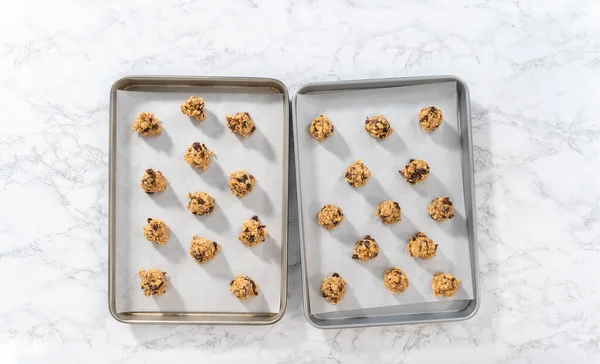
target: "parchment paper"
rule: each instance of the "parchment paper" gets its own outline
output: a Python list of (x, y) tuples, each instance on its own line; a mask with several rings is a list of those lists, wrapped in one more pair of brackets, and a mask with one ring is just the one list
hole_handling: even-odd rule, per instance
[[(119, 91), (117, 97), (117, 130), (116, 251), (116, 287), (118, 311), (257, 312), (280, 312), (283, 206), (284, 117), (283, 95), (264, 89), (222, 89), (213, 88), (191, 88), (167, 92), (147, 92)], [(137, 271), (141, 269), (157, 268), (167, 272), (169, 286), (165, 294), (159, 297), (145, 297), (140, 289)], [(244, 220), (249, 219), (256, 214), (269, 231), (265, 242), (251, 249), (243, 245), (237, 238)], [(216, 258), (202, 265), (198, 264), (189, 254), (189, 246), (194, 234), (216, 241), (222, 246)], [(227, 130), (224, 115), (247, 110), (258, 125), (255, 133), (245, 140)], [(156, 137), (141, 137), (130, 129), (137, 114), (142, 111), (154, 112), (163, 125), (163, 135)], [(183, 156), (187, 148), (195, 141), (203, 143), (216, 154), (207, 170), (194, 169), (184, 161)], [(245, 169), (257, 178), (255, 190), (243, 198), (234, 197), (228, 188), (229, 172)], [(206, 191), (216, 200), (216, 210), (210, 216), (194, 216), (186, 208), (188, 201), (187, 192)], [(229, 283), (237, 274), (245, 274), (254, 279), (259, 288), (259, 296), (245, 301), (237, 300), (229, 290)], [(162, 248), (145, 240), (142, 233), (148, 217), (163, 219), (171, 231), (169, 240)], [(148, 168), (160, 170), (168, 181), (168, 190), (148, 196), (139, 186), (143, 171)], [(203, 97), (206, 103), (206, 121), (199, 122), (182, 114), (179, 107), (191, 94)]]
[[(297, 106), (300, 180), (302, 191), (305, 255), (308, 277), (310, 308), (312, 314), (447, 300), (473, 299), (471, 272), (466, 226), (461, 164), (460, 141), (457, 122), (457, 95), (455, 82), (424, 85), (381, 89), (311, 93), (297, 95)], [(439, 245), (436, 256), (427, 261), (410, 257), (407, 248), (408, 239), (418, 231), (423, 231)], [(332, 305), (324, 300), (320, 292), (321, 280), (335, 272), (339, 273), (348, 283), (346, 295), (340, 303)], [(451, 298), (437, 298), (432, 294), (431, 279), (437, 271), (450, 273), (462, 280), (461, 289)], [(398, 172), (412, 158), (426, 160), (432, 169), (426, 182), (415, 186), (408, 184)], [(316, 217), (321, 207), (329, 202), (339, 206), (344, 210), (345, 219), (340, 226), (329, 232), (317, 224)], [(450, 197), (454, 204), (456, 217), (441, 224), (433, 221), (427, 213), (428, 205), (435, 197)], [(365, 187), (354, 189), (343, 178), (344, 169), (359, 157), (373, 174)], [(380, 247), (380, 255), (371, 261), (363, 262), (351, 259), (354, 242), (368, 234), (376, 239)], [(408, 275), (410, 286), (404, 293), (394, 295), (383, 286), (383, 274), (387, 267), (399, 267)], [(394, 129), (393, 135), (382, 141), (372, 138), (364, 129), (365, 118), (380, 113), (386, 117)], [(441, 108), (444, 114), (444, 122), (438, 130), (430, 134), (422, 130), (417, 120), (419, 109), (433, 105)], [(314, 140), (307, 130), (313, 118), (322, 113), (326, 114), (333, 122), (335, 129), (334, 135), (322, 143)], [(385, 226), (374, 214), (377, 204), (389, 199), (399, 202), (402, 209), (402, 222)]]

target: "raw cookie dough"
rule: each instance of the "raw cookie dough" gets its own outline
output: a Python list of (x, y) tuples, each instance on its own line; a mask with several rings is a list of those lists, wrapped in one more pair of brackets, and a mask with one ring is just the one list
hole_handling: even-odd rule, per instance
[(380, 139), (386, 139), (393, 131), (387, 119), (382, 115), (381, 114), (371, 117), (367, 117), (364, 128), (372, 137)]
[(200, 97), (190, 96), (190, 98), (181, 105), (181, 110), (183, 114), (193, 117), (199, 121), (205, 120), (205, 116), (204, 111), (205, 105), (204, 100)]
[(423, 160), (415, 159), (410, 159), (409, 163), (403, 169), (398, 172), (403, 175), (405, 180), (406, 181), (411, 184), (414, 185), (420, 182), (424, 182), (427, 178), (430, 172), (430, 168), (427, 163)]
[(244, 221), (241, 232), (238, 237), (241, 242), (250, 247), (254, 246), (261, 243), (265, 240), (267, 234), (267, 230), (265, 225), (261, 225), (257, 216), (254, 216), (249, 220)]
[(162, 191), (166, 190), (167, 186), (167, 182), (166, 180), (160, 171), (155, 171), (152, 169), (147, 169), (143, 175), (140, 185), (147, 194), (151, 194)]
[(187, 193), (190, 200), (186, 208), (195, 215), (201, 215), (210, 214), (214, 211), (215, 207), (215, 202), (213, 198), (208, 193), (202, 192), (196, 192), (192, 193)]
[(217, 243), (207, 239), (194, 235), (190, 245), (189, 253), (196, 261), (202, 264), (214, 258), (219, 251), (221, 247)]
[(167, 225), (163, 221), (158, 219), (148, 218), (147, 220), (148, 224), (144, 226), (143, 231), (144, 237), (149, 241), (157, 244), (161, 246), (167, 242), (169, 237), (169, 231)]
[(138, 271), (138, 275), (141, 279), (140, 286), (143, 291), (145, 296), (150, 296), (152, 295), (159, 296), (165, 293), (168, 284), (166, 276), (166, 272), (163, 272), (157, 269), (151, 269), (147, 271), (142, 269)]
[(368, 181), (371, 174), (370, 170), (362, 163), (360, 159), (357, 159), (354, 163), (347, 167), (344, 174), (344, 179), (353, 187), (359, 187), (365, 185)]
[(317, 140), (322, 141), (326, 139), (333, 134), (334, 128), (332, 123), (329, 118), (328, 118), (322, 114), (311, 121), (311, 125), (310, 123), (309, 131), (313, 138)]
[(444, 273), (436, 273), (432, 280), (431, 286), (433, 292), (435, 296), (443, 296), (450, 297), (454, 295), (458, 289), (461, 283), (461, 281), (450, 274)]
[(402, 221), (401, 216), (401, 209), (398, 203), (390, 200), (383, 202), (379, 204), (375, 212), (374, 216), (379, 216), (382, 222), (386, 224), (392, 224), (397, 222)]
[(146, 112), (140, 112), (137, 116), (131, 129), (143, 136), (148, 136), (161, 135), (162, 129), (158, 119), (152, 113)]
[(341, 277), (338, 273), (333, 273), (331, 277), (325, 278), (321, 286), (322, 296), (333, 305), (339, 303), (344, 296), (346, 288), (346, 283)]
[(255, 282), (250, 278), (244, 275), (237, 275), (230, 283), (230, 289), (234, 296), (241, 300), (245, 300), (250, 297), (257, 296), (259, 295), (258, 288)]
[(328, 204), (323, 207), (318, 214), (318, 223), (328, 230), (331, 230), (338, 226), (343, 221), (344, 217), (342, 209), (332, 204)]
[(441, 110), (433, 106), (431, 106), (422, 109), (419, 113), (419, 122), (422, 128), (426, 131), (431, 132), (437, 129), (441, 124), (443, 120), (443, 115)]
[(241, 170), (242, 171), (237, 171), (230, 174), (230, 179), (228, 184), (231, 191), (234, 195), (239, 197), (243, 197), (249, 193), (253, 190), (256, 183), (256, 179), (252, 175), (245, 171)]
[(362, 261), (366, 261), (374, 258), (378, 256), (379, 252), (379, 247), (377, 243), (370, 235), (366, 235), (363, 239), (356, 241), (353, 251), (352, 259), (357, 259)]
[(383, 278), (385, 287), (393, 293), (395, 294), (404, 292), (409, 286), (409, 282), (407, 276), (403, 271), (398, 268), (394, 268), (392, 269), (388, 268), (385, 272)]
[(449, 197), (440, 197), (435, 199), (430, 203), (428, 208), (428, 212), (432, 218), (437, 221), (441, 222), (447, 219), (452, 219), (454, 216), (454, 208), (452, 203)]
[(187, 150), (184, 156), (184, 160), (194, 168), (200, 168), (205, 171), (209, 166), (211, 162), (211, 156), (214, 155), (214, 152), (208, 150), (205, 145), (198, 142), (194, 142)]
[(416, 257), (423, 259), (428, 259), (436, 255), (438, 244), (436, 244), (422, 232), (417, 232), (416, 235), (412, 236), (409, 241), (408, 245), (408, 249), (411, 256)]
[(249, 136), (255, 131), (256, 127), (254, 122), (251, 117), (249, 113), (245, 112), (240, 112), (233, 115), (226, 114), (227, 126), (233, 133), (237, 133), (241, 135), (245, 138)]

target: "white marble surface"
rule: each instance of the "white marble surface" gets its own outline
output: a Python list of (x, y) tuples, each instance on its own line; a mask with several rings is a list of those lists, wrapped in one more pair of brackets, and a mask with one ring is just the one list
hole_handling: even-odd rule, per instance
[[(0, 363), (84, 363), (285, 362), (353, 362), (558, 363), (563, 362), (592, 363), (600, 361), (600, 206), (600, 128), (596, 106), (600, 99), (600, 3), (596, 0), (572, 0), (340, 1), (152, 1), (0, 0), (0, 207)], [(297, 240), (291, 240), (289, 307), (281, 322), (269, 327), (129, 326), (116, 322), (107, 311), (107, 217), (108, 91), (114, 79), (131, 74), (246, 75), (275, 77), (286, 83), (291, 91), (307, 81), (454, 73), (467, 81), (471, 89), (475, 148), (481, 270), (482, 304), (478, 315), (470, 321), (436, 325), (321, 331), (310, 327), (303, 317), (300, 298)]]

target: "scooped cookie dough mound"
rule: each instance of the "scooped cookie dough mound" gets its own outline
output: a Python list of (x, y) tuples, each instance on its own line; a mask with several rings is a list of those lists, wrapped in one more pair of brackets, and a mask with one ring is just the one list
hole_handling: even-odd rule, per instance
[(389, 200), (385, 201), (378, 205), (374, 215), (379, 216), (382, 222), (386, 224), (392, 224), (397, 222), (402, 221), (401, 216), (401, 210), (400, 205), (396, 202)]
[(132, 130), (143, 136), (150, 136), (161, 135), (162, 129), (158, 119), (152, 113), (146, 112), (140, 112), (137, 116), (132, 127)]
[(353, 251), (352, 259), (355, 259), (363, 261), (367, 261), (374, 258), (378, 256), (379, 252), (379, 247), (376, 241), (367, 234), (363, 239), (356, 241)]
[(228, 184), (231, 191), (235, 196), (241, 197), (245, 196), (253, 190), (256, 183), (256, 179), (252, 175), (245, 171), (241, 170), (242, 171), (237, 171), (230, 174), (230, 179)]
[(205, 105), (203, 98), (194, 96), (190, 96), (188, 100), (184, 102), (181, 106), (181, 110), (183, 114), (193, 117), (199, 121), (205, 120), (205, 115), (204, 111)]
[(325, 278), (321, 286), (321, 292), (323, 297), (332, 304), (336, 304), (341, 301), (345, 294), (347, 284), (338, 273), (333, 273), (331, 277)]
[(354, 163), (347, 167), (344, 174), (344, 179), (353, 187), (359, 187), (365, 185), (370, 177), (371, 173), (369, 169), (362, 163), (360, 159), (357, 159)]
[(202, 192), (196, 192), (192, 193), (187, 193), (190, 200), (186, 208), (195, 215), (201, 215), (210, 214), (214, 211), (215, 207), (215, 202), (213, 198), (208, 193)]
[(209, 166), (211, 162), (211, 158), (214, 154), (214, 152), (208, 150), (205, 144), (202, 144), (198, 142), (194, 142), (187, 150), (184, 156), (184, 160), (194, 168), (200, 168), (205, 171)]
[(424, 182), (427, 178), (430, 172), (430, 168), (428, 164), (423, 160), (415, 159), (411, 159), (409, 163), (403, 169), (398, 172), (403, 175), (404, 179), (410, 184), (414, 185), (420, 182)]
[(141, 279), (140, 286), (145, 296), (159, 296), (165, 293), (167, 288), (168, 284), (166, 276), (166, 272), (163, 272), (157, 269), (153, 269), (147, 270), (142, 269), (138, 271), (138, 275)]
[(443, 115), (441, 110), (433, 106), (431, 106), (422, 109), (419, 113), (419, 122), (422, 128), (423, 129), (428, 132), (431, 132), (437, 129), (441, 124), (443, 120)]
[(166, 180), (160, 171), (155, 171), (152, 169), (147, 169), (143, 175), (140, 185), (144, 191), (148, 194), (152, 194), (156, 192), (160, 192), (166, 190), (167, 186), (167, 182)]
[(230, 283), (230, 289), (235, 297), (241, 300), (245, 300), (251, 297), (258, 296), (258, 288), (255, 282), (250, 278), (244, 275), (237, 275)]
[(143, 229), (144, 237), (149, 241), (157, 244), (161, 246), (167, 242), (169, 237), (169, 231), (167, 225), (163, 221), (158, 219), (148, 218), (147, 221), (147, 225), (145, 225)]
[(449, 197), (440, 197), (433, 200), (430, 204), (428, 208), (428, 212), (432, 218), (437, 221), (441, 222), (447, 219), (452, 219), (454, 216), (454, 208), (452, 203)]
[(408, 245), (408, 249), (411, 256), (416, 257), (423, 259), (428, 259), (435, 256), (437, 251), (438, 244), (436, 244), (422, 232), (418, 232), (410, 238)]
[(340, 225), (344, 218), (344, 215), (342, 209), (332, 204), (328, 204), (323, 207), (318, 214), (318, 223), (328, 230), (331, 230)]
[(310, 123), (309, 131), (313, 138), (317, 140), (322, 141), (326, 139), (333, 134), (334, 128), (332, 123), (329, 118), (321, 114), (321, 115), (312, 120), (311, 125)]
[(380, 139), (386, 139), (393, 131), (388, 120), (382, 115), (381, 114), (371, 117), (367, 117), (364, 128), (372, 137)]
[(226, 114), (227, 126), (233, 133), (237, 133), (241, 135), (246, 138), (252, 134), (256, 130), (256, 126), (249, 113), (245, 112), (241, 112), (234, 115)]
[(267, 231), (265, 225), (261, 225), (257, 216), (253, 216), (250, 220), (246, 220), (243, 224), (241, 233), (239, 234), (238, 239), (248, 247), (252, 247), (262, 242), (266, 239)]
[(203, 264), (214, 258), (219, 251), (221, 247), (216, 242), (194, 235), (190, 245), (189, 253), (197, 262)]
[(385, 273), (383, 278), (385, 287), (393, 293), (395, 294), (404, 292), (409, 286), (409, 282), (407, 276), (403, 271), (398, 268), (394, 268), (392, 269), (386, 269)]
[(444, 273), (436, 273), (432, 280), (432, 285), (431, 283), (432, 290), (435, 296), (439, 296), (452, 297), (456, 292), (460, 286), (461, 281), (450, 274)]

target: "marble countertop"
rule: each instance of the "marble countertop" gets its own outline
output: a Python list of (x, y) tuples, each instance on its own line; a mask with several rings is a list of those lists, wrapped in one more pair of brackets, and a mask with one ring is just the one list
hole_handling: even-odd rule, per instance
[[(600, 124), (594, 115), (600, 96), (600, 3), (595, 0), (545, 0), (367, 1), (353, 0), (139, 1), (7, 0), (0, 11), (0, 223), (0, 278), (0, 363), (52, 363), (277, 362), (364, 362), (542, 363), (565, 362), (590, 363), (600, 361), (600, 206)], [(482, 308), (472, 320), (454, 323), (322, 331), (309, 326), (302, 313), (297, 237), (290, 240), (288, 311), (279, 323), (267, 327), (129, 326), (116, 322), (107, 310), (107, 228), (108, 96), (110, 85), (119, 77), (135, 74), (263, 76), (281, 79), (292, 91), (309, 81), (421, 75), (455, 74), (471, 86)]]

